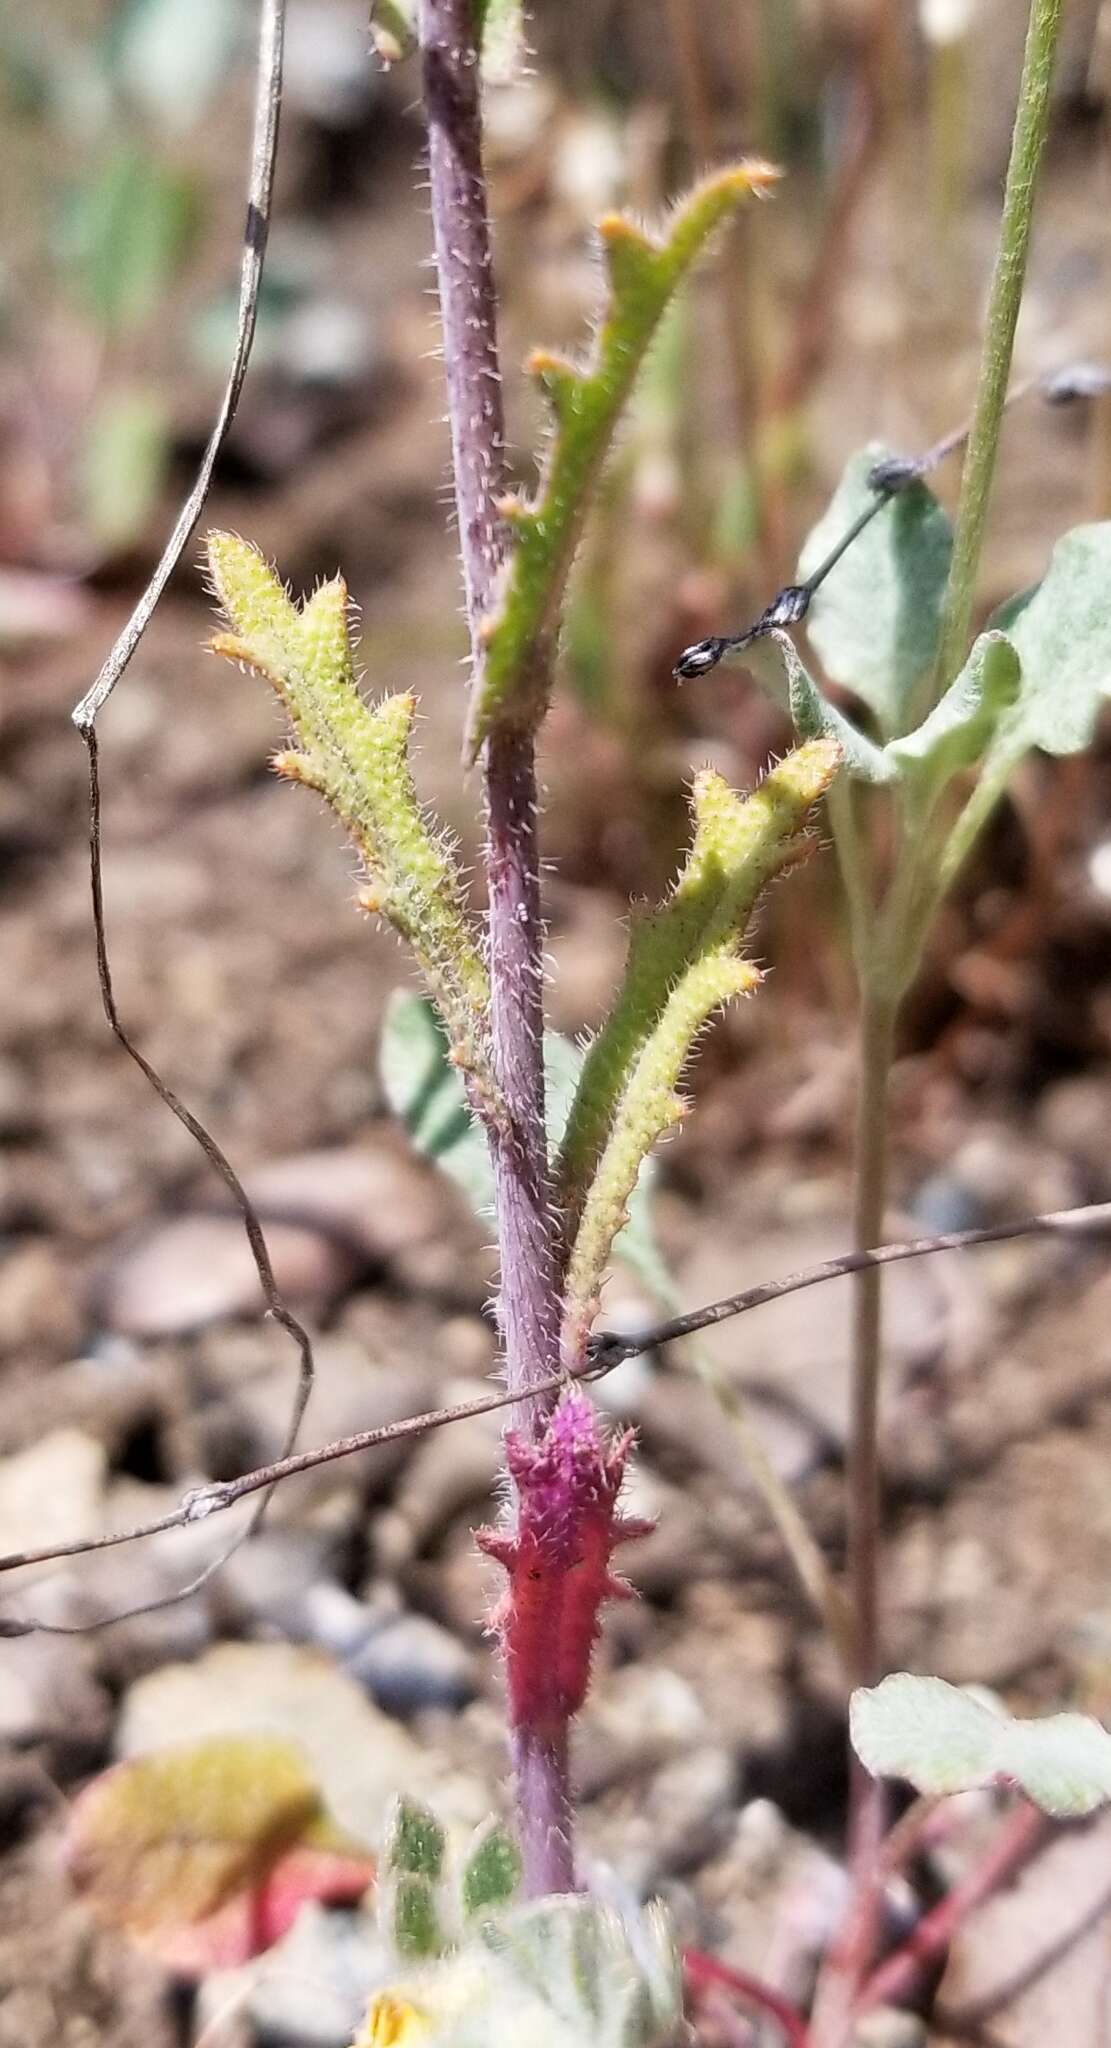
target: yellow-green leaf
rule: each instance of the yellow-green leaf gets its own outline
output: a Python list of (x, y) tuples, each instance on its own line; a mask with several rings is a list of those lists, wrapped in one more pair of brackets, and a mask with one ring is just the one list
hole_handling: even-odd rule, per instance
[(511, 546), (498, 601), (483, 625), (484, 662), (469, 716), (468, 748), (471, 759), (496, 724), (532, 728), (543, 714), (566, 581), (581, 534), (591, 487), (603, 462), (642, 361), (668, 303), (716, 228), (752, 194), (766, 191), (777, 173), (765, 162), (749, 161), (713, 175), (697, 186), (673, 214), (661, 240), (652, 239), (622, 215), (608, 215), (599, 225), (610, 291), (592, 357), (583, 368), (543, 349), (534, 353), (528, 366), (550, 405), (553, 427), (535, 500), (507, 499), (501, 508), (511, 533)]
[(687, 1050), (715, 1007), (759, 980), (755, 970), (738, 953), (756, 898), (769, 879), (797, 855), (807, 812), (832, 781), (843, 757), (836, 741), (824, 736), (799, 747), (772, 770), (756, 790), (742, 799), (711, 769), (697, 775), (693, 790), (694, 838), (685, 866), (667, 900), (632, 926), (625, 979), (612, 1011), (587, 1053), (557, 1161), (557, 1192), (571, 1250), (568, 1280), (568, 1336), (574, 1349), (589, 1323), (614, 1232), (621, 1227), (641, 1163), (656, 1140), (683, 1110), (675, 1091)]
[(349, 1838), (331, 1818), (301, 1753), (284, 1739), (259, 1735), (217, 1738), (153, 1753), (115, 1766), (90, 1783), (74, 1804), (66, 1855), (73, 1881), (99, 1919), (124, 1931), (184, 1976), (235, 1965), (268, 1947), (289, 1928), (305, 1900), (350, 1901), (360, 1898), (375, 1874), (366, 1846)]
[(413, 948), (442, 1017), (456, 1062), (468, 1073), (478, 1094), (492, 1107), (496, 1100), (488, 1040), (488, 979), (477, 938), (465, 908), (462, 879), (447, 837), (432, 827), (417, 798), (408, 758), (415, 704), (412, 694), (401, 693), (368, 706), (357, 684), (346, 584), (339, 575), (319, 586), (300, 606), (294, 603), (258, 550), (230, 533), (210, 533), (207, 548), (212, 585), (233, 630), (215, 636), (213, 650), (263, 674), (283, 701), (300, 745), (275, 757), (277, 771), (320, 792), (338, 813), (364, 857), (367, 879), (358, 899), (364, 908), (384, 915)]

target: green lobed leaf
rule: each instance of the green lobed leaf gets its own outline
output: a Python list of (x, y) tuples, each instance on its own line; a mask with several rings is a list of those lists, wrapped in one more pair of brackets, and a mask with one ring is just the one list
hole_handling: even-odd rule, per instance
[(213, 650), (265, 676), (286, 706), (300, 745), (275, 757), (277, 771), (323, 794), (344, 822), (366, 862), (367, 881), (358, 898), (363, 908), (383, 914), (412, 946), (434, 996), (451, 1045), (451, 1057), (469, 1074), (472, 1087), (496, 1113), (498, 1093), (493, 1077), (488, 1036), (489, 979), (464, 901), (463, 883), (451, 844), (432, 827), (418, 800), (408, 759), (415, 700), (408, 692), (366, 705), (356, 679), (346, 584), (337, 575), (296, 606), (258, 550), (231, 534), (210, 533), (206, 551), (213, 587), (233, 630), (212, 639)]
[(751, 991), (759, 981), (758, 971), (727, 942), (696, 957), (675, 983), (622, 1077), (621, 1087), (614, 1099), (608, 1132), (585, 1194), (567, 1266), (565, 1289), (565, 1341), (569, 1355), (577, 1358), (597, 1312), (599, 1292), (615, 1239), (627, 1222), (629, 1202), (645, 1159), (659, 1139), (682, 1118), (687, 1105), (676, 1090), (696, 1039), (713, 1013), (731, 999)]
[(850, 1735), (856, 1754), (873, 1775), (905, 1779), (919, 1791), (934, 1797), (997, 1783), (1012, 1783), (1046, 1814), (1063, 1819), (1080, 1818), (1111, 1802), (1111, 1735), (1091, 1717), (1069, 1712), (1042, 1719), (1017, 1720), (938, 1678), (899, 1673), (887, 1677), (876, 1688), (856, 1690), (850, 1704)]
[[(486, 1138), (469, 1110), (461, 1075), (451, 1062), (448, 1043), (434, 1006), (417, 993), (396, 989), (387, 1002), (380, 1043), (379, 1069), (386, 1100), (418, 1149), (457, 1184), (480, 1219), (492, 1218), (494, 1211), (494, 1182)], [(652, 1163), (647, 1161), (630, 1202), (628, 1224), (614, 1245), (614, 1252), (660, 1299), (670, 1299), (671, 1278), (657, 1247), (651, 1221)], [(569, 1039), (548, 1031), (544, 1043), (549, 1146), (554, 1153), (562, 1139), (585, 1056)]]
[[(914, 712), (916, 687), (935, 664), (953, 536), (947, 514), (924, 484), (916, 481), (895, 494), (853, 543), (815, 594), (807, 618), (807, 633), (830, 678), (859, 697), (873, 713), (883, 740), (901, 736)], [(800, 554), (798, 580), (805, 582), (876, 497), (868, 485), (869, 472), (889, 452), (876, 444), (851, 457), (828, 509), (809, 536)]]
[(716, 228), (750, 195), (766, 189), (775, 174), (768, 165), (753, 161), (713, 175), (696, 188), (674, 213), (660, 242), (653, 241), (622, 215), (608, 215), (599, 225), (610, 290), (592, 358), (584, 368), (545, 350), (533, 354), (528, 367), (547, 398), (552, 417), (552, 432), (536, 496), (530, 504), (511, 497), (500, 508), (510, 530), (511, 546), (496, 607), (483, 623), (484, 661), (469, 719), (467, 750), (472, 760), (493, 727), (500, 724), (532, 728), (542, 717), (566, 582), (581, 533), (591, 491), (641, 363), (669, 301)]
[[(655, 911), (637, 917), (632, 926), (625, 977), (611, 1013), (590, 1046), (558, 1158), (557, 1194), (572, 1246), (580, 1226), (591, 1187), (608, 1146), (621, 1144), (618, 1126), (625, 1091), (634, 1085), (642, 1102), (648, 1074), (639, 1064), (688, 970), (739, 941), (761, 889), (800, 849), (799, 835), (809, 809), (833, 779), (842, 757), (836, 744), (825, 737), (800, 748), (775, 767), (756, 790), (742, 800), (714, 771), (704, 770), (695, 780), (692, 796), (695, 830), (688, 859), (670, 896)], [(673, 1039), (667, 1038), (665, 1068), (669, 1068)]]

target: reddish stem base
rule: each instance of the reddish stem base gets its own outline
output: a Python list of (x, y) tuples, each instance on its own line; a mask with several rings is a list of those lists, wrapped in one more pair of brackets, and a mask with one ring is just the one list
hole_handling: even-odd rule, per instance
[(727, 1990), (743, 2003), (776, 2021), (789, 2048), (808, 2048), (809, 2036), (804, 2017), (786, 1998), (747, 1973), (699, 1950), (687, 1947), (683, 1952), (683, 1967), (688, 1986), (696, 1993), (712, 1987)]

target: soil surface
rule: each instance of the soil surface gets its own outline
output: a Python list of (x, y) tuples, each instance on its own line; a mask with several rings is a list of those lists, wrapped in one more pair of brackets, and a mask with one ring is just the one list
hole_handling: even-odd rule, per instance
[[(6, 1579), (1, 1614), (92, 1633), (28, 1633), (0, 1654), (0, 2048), (265, 2043), (343, 2048), (381, 1961), (368, 1916), (316, 1909), (250, 1970), (189, 1990), (88, 1916), (62, 1869), (66, 1805), (112, 1759), (212, 1730), (316, 1721), (334, 1811), (371, 1840), (397, 1781), (434, 1798), (460, 1827), (505, 1804), (499, 1669), (483, 1627), (494, 1589), (471, 1534), (499, 1511), (497, 1416), (321, 1469), (280, 1491), (262, 1528), (196, 1596), (104, 1625), (183, 1586), (241, 1526), (231, 1517)], [(205, 653), (212, 611), (194, 567), (181, 571), (101, 723), (105, 912), (116, 999), (136, 1044), (224, 1147), (259, 1206), (279, 1284), (313, 1331), (317, 1378), (301, 1441), (317, 1442), (483, 1392), (496, 1366), (489, 1231), (389, 1117), (377, 1057), (386, 1004), (414, 979), (394, 939), (353, 905), (353, 857), (315, 799), (269, 773), (282, 724), (264, 686)], [(134, 601), (213, 404), (212, 373), (181, 367), (173, 322), (144, 341), (146, 374), (172, 380), (173, 474), (151, 533), (125, 555), (81, 553), (59, 512), (13, 558), (58, 606), (43, 632), (8, 629), (0, 711), (0, 1553), (139, 1524), (279, 1452), (296, 1382), (295, 1350), (265, 1317), (240, 1223), (219, 1180), (111, 1036), (100, 1005), (90, 914), (86, 761), (68, 716)], [(744, 1394), (768, 1452), (835, 1565), (842, 1564), (851, 1298), (839, 1282), (625, 1367), (597, 1389), (601, 1405), (639, 1431), (630, 1506), (658, 1523), (622, 1560), (641, 1598), (611, 1612), (576, 1746), (585, 1863), (672, 1905), (683, 1937), (803, 1998), (844, 1900), (845, 1688), (701, 1369)], [(1100, 1246), (1041, 1239), (897, 1268), (886, 1293), (884, 1625), (891, 1664), (995, 1687), (1015, 1708), (1111, 1710), (1111, 1278)], [(361, 613), (367, 688), (418, 692), (421, 790), (474, 861), (480, 838), (479, 782), (459, 769), (464, 647), (422, 196), (409, 85), (391, 80), (344, 127), (291, 106), (275, 248), (313, 243), (309, 320), (340, 300), (363, 318), (364, 345), (332, 381), (265, 364), (251, 383), (208, 517), (258, 541), (299, 590), (342, 563)], [(947, 915), (907, 1012), (893, 1098), (892, 1231), (956, 1228), (1111, 1197), (1111, 828), (1106, 741), (1081, 762), (1031, 764)], [(616, 708), (563, 688), (543, 743), (552, 1024), (573, 1037), (597, 1026), (622, 968), (625, 904), (664, 886), (684, 839), (684, 781), (708, 757), (743, 785), (785, 736), (742, 673), (674, 694), (668, 668), (682, 644), (771, 596), (751, 558), (735, 573), (700, 562), (664, 454), (621, 515), (613, 619), (619, 652)], [(754, 945), (774, 971), (756, 1000), (715, 1026), (698, 1059), (692, 1113), (661, 1162), (653, 1219), (679, 1303), (691, 1307), (848, 1247), (853, 1083), (851, 979), (826, 848), (769, 903)], [(850, 448), (868, 438), (921, 446), (968, 402), (977, 296), (995, 217), (991, 184), (971, 190), (959, 256), (972, 283), (930, 307), (917, 233), (896, 264), (905, 165), (870, 181), (848, 237), (807, 415), (803, 481), (788, 490), (782, 570)], [(600, 119), (575, 96), (571, 71), (500, 114), (495, 181), (508, 365), (536, 338), (573, 343), (597, 299), (586, 221), (609, 198)], [(1033, 368), (1098, 350), (1108, 246), (1091, 201), (1094, 145), (1083, 123), (1062, 121), (1022, 345)], [(1063, 524), (1089, 514), (1094, 429), (1031, 403), (1006, 444), (984, 601), (1033, 578)], [(201, 264), (181, 288), (181, 332), (232, 267), (243, 109), (231, 94), (207, 158), (212, 210)], [(782, 339), (815, 243), (804, 173), (759, 279)], [(703, 448), (729, 404), (719, 298), (707, 277), (690, 301), (706, 364), (693, 409)], [(607, 1326), (644, 1328), (662, 1304), (618, 1265), (603, 1307)], [(994, 1983), (969, 1934), (937, 2008), (950, 2018)], [(516, 462), (526, 478), (538, 422), (516, 375), (507, 390)], [(990, 2037), (1015, 2048), (1048, 2036), (1020, 1998)], [(1105, 1958), (1097, 1941), (1067, 1996), (1087, 2016)]]

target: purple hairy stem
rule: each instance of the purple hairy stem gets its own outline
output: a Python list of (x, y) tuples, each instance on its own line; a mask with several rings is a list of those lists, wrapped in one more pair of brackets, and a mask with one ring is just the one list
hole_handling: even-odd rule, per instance
[(516, 1492), (516, 1518), (513, 1527), (479, 1531), (478, 1546), (504, 1568), (507, 1584), (491, 1618), (505, 1655), (508, 1708), (521, 1811), (522, 1851), (526, 1864), (547, 1865), (571, 1839), (567, 1790), (567, 1740), (569, 1723), (585, 1699), (603, 1603), (631, 1596), (632, 1588), (611, 1569), (614, 1549), (625, 1540), (649, 1532), (651, 1524), (621, 1514), (618, 1504), (632, 1437), (606, 1438), (589, 1398), (579, 1389), (563, 1393), (540, 1438), (509, 1432), (507, 1461)]
[(569, 1729), (567, 1724), (552, 1737), (521, 1726), (510, 1730), (510, 1745), (516, 1788), (517, 1828), (526, 1888), (534, 1897), (574, 1889), (573, 1824), (569, 1770)]
[[(506, 1113), (503, 1126), (488, 1125), (493, 1161), (501, 1274), (499, 1308), (507, 1385), (519, 1398), (517, 1420), (522, 1439), (540, 1439), (555, 1397), (529, 1400), (529, 1390), (559, 1371), (560, 1250), (550, 1191), (545, 1121), (542, 996), (544, 931), (540, 902), (534, 750), (531, 732), (505, 727), (492, 732), (484, 752), (493, 1059)], [(497, 506), (504, 489), (504, 423), (497, 344), (496, 293), (481, 146), (480, 81), (473, 0), (420, 0), (423, 89), (428, 124), (431, 203), (463, 570), (475, 679), (484, 661), (480, 625), (492, 606), (507, 539)], [(565, 1724), (534, 1743), (514, 1728), (518, 1807), (527, 1891), (536, 1896), (574, 1889)]]
[(473, 0), (421, 0), (420, 23), (423, 91), (427, 119), (431, 202), (463, 574), (476, 675), (482, 659), (477, 626), (490, 605), (507, 544), (497, 507), (504, 490), (504, 420), (497, 340), (497, 302), (482, 156), (478, 55), (475, 42)]
[[(508, 1111), (508, 1128), (492, 1137), (501, 1266), (500, 1312), (508, 1385), (523, 1396), (560, 1369), (560, 1290), (558, 1241), (550, 1187), (544, 1109), (543, 1026), (543, 926), (540, 907), (535, 774), (532, 737), (513, 731), (493, 733), (486, 747), (487, 859), (492, 1017), (495, 1069)], [(522, 1401), (516, 1416), (520, 1427), (537, 1435), (555, 1398), (551, 1395)]]

